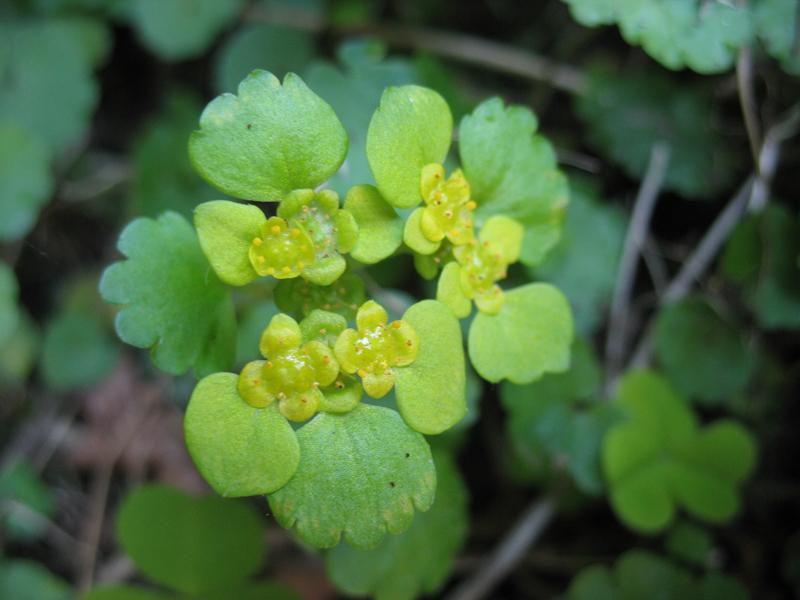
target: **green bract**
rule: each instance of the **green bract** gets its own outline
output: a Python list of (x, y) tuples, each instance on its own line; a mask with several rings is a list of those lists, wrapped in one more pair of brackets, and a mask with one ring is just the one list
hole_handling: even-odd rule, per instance
[(569, 350), (573, 335), (572, 317), (567, 300), (557, 289), (548, 284), (535, 283), (504, 292), (505, 300), (501, 310), (496, 314), (492, 315), (479, 312), (475, 317), (469, 331), (469, 355), (475, 370), (485, 379), (492, 382), (507, 379), (514, 383), (528, 383), (548, 372), (558, 372), (566, 370), (569, 365)]
[(716, 523), (728, 520), (737, 512), (739, 501), (736, 488), (748, 475), (754, 466), (756, 450), (752, 437), (740, 424), (727, 420), (720, 420), (703, 429), (699, 428), (695, 417), (685, 402), (655, 373), (646, 370), (628, 373), (620, 383), (616, 403), (627, 415), (627, 420), (609, 431), (603, 442), (603, 470), (611, 492), (611, 503), (619, 518), (632, 528), (646, 532), (660, 531), (671, 523), (677, 504), (697, 518)]
[(223, 496), (244, 496), (266, 494), (283, 486), (293, 475), (299, 462), (299, 446), (294, 432), (274, 403), (265, 408), (255, 408), (242, 400), (237, 388), (239, 376), (229, 373), (215, 373), (200, 381), (192, 394), (186, 413), (184, 424), (187, 447), (198, 469), (216, 492)]
[(374, 264), (392, 255), (401, 246), (403, 235), (403, 221), (397, 213), (383, 198), (375, 187), (370, 185), (357, 185), (350, 189), (345, 200), (344, 207), (353, 217), (358, 226), (358, 239), (351, 252), (351, 256), (360, 262), (366, 264)]
[(170, 373), (180, 374), (192, 367), (201, 374), (228, 368), (232, 362), (235, 345), (235, 316), (229, 295), (211, 271), (190, 225), (176, 213), (168, 212), (157, 219), (139, 218), (130, 223), (120, 235), (118, 246), (127, 259), (107, 267), (100, 282), (100, 291), (106, 302), (123, 305), (115, 321), (118, 336), (125, 342), (140, 348), (152, 348), (151, 355), (156, 366)]
[(424, 165), (443, 162), (450, 146), (452, 130), (452, 116), (446, 102), (439, 94), (430, 89), (412, 85), (397, 87), (390, 87), (382, 95), (380, 105), (372, 117), (367, 135), (366, 152), (370, 167), (378, 188), (385, 199), (393, 206), (401, 208), (411, 208), (420, 203), (420, 175)]
[(301, 539), (315, 547), (326, 548), (336, 546), (342, 538), (356, 548), (370, 548), (376, 546), (387, 532), (399, 534), (411, 525), (415, 509), (425, 511), (433, 504), (436, 485), (436, 473), (429, 448), (422, 435), (409, 429), (394, 410), (362, 404), (344, 416), (321, 413), (298, 431), (301, 459), (297, 472), (287, 485), (269, 496), (270, 507), (279, 523), (285, 527), (294, 529)]
[(260, 520), (256, 512), (243, 503), (214, 497), (194, 497), (173, 488), (159, 485), (148, 485), (139, 488), (127, 497), (117, 516), (117, 533), (121, 545), (134, 561), (139, 570), (153, 580), (187, 594), (196, 595), (206, 591), (229, 587), (254, 573), (262, 563), (264, 555)]
[(254, 71), (239, 85), (238, 96), (223, 94), (210, 103), (201, 115), (199, 131), (192, 134), (189, 144), (190, 157), (199, 173), (213, 185), (232, 196), (248, 200), (277, 201), (294, 189), (315, 188), (335, 173), (344, 159), (347, 148), (347, 135), (330, 106), (313, 93), (297, 75), (289, 73), (282, 84), (275, 76), (265, 71)]
[(423, 594), (433, 594), (441, 587), (450, 571), (455, 556), (466, 537), (467, 523), (467, 496), (465, 486), (454, 463), (445, 452), (433, 452), (437, 473), (437, 489), (435, 502), (429, 511), (416, 515), (410, 528), (402, 534), (388, 538), (378, 548), (368, 551), (356, 549), (342, 543), (326, 555), (327, 572), (336, 585), (349, 594), (374, 597), (378, 600), (412, 600)]

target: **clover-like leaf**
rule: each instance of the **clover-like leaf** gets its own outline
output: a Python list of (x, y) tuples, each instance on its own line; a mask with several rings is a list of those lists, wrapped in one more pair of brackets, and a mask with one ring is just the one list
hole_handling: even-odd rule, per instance
[(246, 403), (237, 390), (238, 376), (231, 373), (215, 373), (200, 381), (193, 392), (185, 416), (184, 427), (187, 447), (199, 471), (216, 492), (223, 496), (229, 497), (265, 494), (279, 489), (292, 477), (299, 463), (299, 445), (293, 429), (278, 410), (277, 404), (272, 404), (266, 408), (256, 408)]
[(355, 245), (359, 235), (358, 226), (352, 214), (347, 210), (340, 209), (338, 195), (330, 189), (324, 189), (318, 192), (307, 189), (291, 191), (281, 202), (277, 211), (278, 215), (292, 223), (297, 223), (308, 235), (313, 244), (314, 256), (313, 260), (302, 272), (303, 277), (318, 285), (329, 285), (338, 279), (346, 269), (346, 264), (342, 254), (350, 251)]
[(730, 519), (739, 507), (736, 486), (744, 480), (753, 467), (755, 459), (755, 445), (749, 433), (737, 423), (721, 420), (702, 430), (698, 429), (695, 416), (661, 377), (649, 371), (629, 372), (621, 381), (617, 396), (617, 405), (628, 414), (628, 419), (610, 430), (603, 441), (603, 470), (611, 490), (611, 504), (620, 519), (632, 528), (645, 532), (656, 532), (666, 527), (673, 518), (676, 505), (682, 506), (695, 517), (712, 522), (721, 522)]
[(713, 562), (716, 549), (712, 537), (708, 531), (699, 526), (687, 521), (679, 523), (671, 529), (665, 541), (665, 547), (672, 555), (687, 563), (701, 567), (707, 567)]
[(585, 568), (573, 579), (565, 596), (566, 600), (629, 600), (658, 597), (664, 600), (683, 600), (687, 599), (710, 600), (745, 600), (748, 596), (743, 587), (735, 580), (719, 573), (713, 572), (697, 577), (657, 555), (642, 550), (633, 550), (625, 553), (617, 561), (613, 570), (605, 566), (595, 565)]
[(403, 316), (403, 320), (415, 330), (419, 338), (419, 350), (415, 360), (408, 366), (395, 369), (395, 392), (399, 411), (406, 423), (414, 429), (428, 435), (438, 434), (450, 428), (462, 419), (467, 411), (465, 391), (465, 369), (462, 336), (458, 321), (443, 303), (432, 300), (425, 300), (410, 307)]
[[(11, 121), (54, 151), (61, 151), (77, 140), (86, 127), (97, 100), (97, 86), (92, 77), (93, 59), (86, 46), (86, 32), (68, 19), (53, 18), (46, 20), (21, 20), (5, 19), (0, 25), (0, 39), (4, 40), (0, 48), (0, 121)], [(27, 142), (26, 147), (36, 142)]]
[(443, 163), (450, 146), (452, 131), (452, 116), (445, 100), (436, 92), (430, 89), (413, 85), (386, 88), (382, 96), (379, 107), (372, 116), (367, 134), (366, 151), (369, 164), (378, 189), (389, 204), (401, 208), (412, 208), (421, 202), (420, 179), (423, 167), (429, 163)]
[(460, 130), (459, 151), (464, 170), (472, 191), (472, 197), (477, 203), (476, 215), (479, 223), (492, 215), (501, 214), (514, 219), (524, 225), (526, 231), (520, 260), (529, 265), (539, 264), (559, 239), (568, 199), (567, 178), (558, 170), (555, 154), (549, 142), (536, 132), (538, 122), (535, 115), (527, 108), (513, 105), (506, 107), (500, 98), (493, 98), (484, 102), (462, 120)]
[(326, 286), (317, 285), (301, 278), (283, 280), (275, 287), (274, 296), (275, 303), (282, 311), (300, 318), (307, 316), (317, 309), (334, 312), (342, 315), (349, 320), (354, 318), (358, 307), (364, 302), (366, 295), (364, 282), (358, 275), (346, 271), (340, 278), (330, 285)]
[(36, 469), (24, 461), (13, 461), (0, 469), (0, 503), (4, 508), (0, 516), (0, 526), (9, 540), (31, 542), (44, 533), (56, 510), (56, 504), (53, 490), (44, 483)]
[(504, 382), (500, 390), (500, 398), (508, 414), (508, 431), (518, 450), (531, 454), (543, 451), (552, 463), (564, 465), (574, 479), (577, 487), (587, 494), (599, 494), (603, 487), (600, 465), (600, 452), (604, 434), (616, 419), (615, 411), (605, 404), (597, 403), (600, 394), (601, 374), (591, 347), (579, 338), (572, 347), (570, 368), (566, 372), (546, 375), (533, 383), (522, 386)]
[(221, 30), (236, 17), (243, 4), (243, 0), (183, 0), (179, 2), (163, 2), (159, 0), (133, 0), (128, 8), (130, 19), (143, 42), (160, 56), (168, 60), (176, 60), (196, 57), (206, 49)]
[(467, 524), (467, 491), (456, 466), (446, 452), (433, 452), (438, 481), (435, 501), (429, 511), (416, 515), (410, 528), (400, 535), (387, 538), (378, 548), (371, 550), (359, 550), (342, 543), (326, 554), (326, 568), (330, 577), (339, 588), (348, 594), (373, 597), (379, 600), (412, 600), (424, 594), (434, 594), (446, 581), (454, 559), (466, 536)]
[(655, 346), (656, 354), (668, 378), (682, 394), (705, 403), (728, 402), (745, 388), (754, 370), (754, 360), (742, 334), (707, 303), (698, 298), (689, 298), (663, 308), (658, 315), (655, 332)]
[(350, 255), (360, 262), (366, 264), (375, 264), (388, 257), (396, 251), (402, 243), (404, 226), (402, 218), (396, 212), (383, 198), (375, 187), (370, 185), (356, 185), (349, 190), (345, 199), (344, 208), (352, 214), (358, 226), (358, 239)]
[(0, 597), (18, 600), (72, 600), (72, 591), (68, 584), (45, 568), (40, 563), (30, 560), (0, 560)]
[(122, 503), (117, 517), (116, 528), (120, 544), (133, 560), (139, 570), (153, 580), (183, 593), (195, 595), (208, 591), (235, 586), (257, 570), (263, 561), (265, 548), (262, 538), (262, 524), (256, 511), (241, 501), (227, 500), (212, 496), (192, 496), (180, 490), (162, 485), (151, 484), (137, 488)]
[(750, 13), (746, 6), (717, 2), (706, 4), (692, 0), (620, 0), (616, 2), (605, 0), (563, 0), (569, 5), (576, 20), (588, 26), (617, 22), (623, 36), (628, 43), (642, 46), (647, 53), (668, 68), (675, 69), (687, 67), (704, 74), (723, 72), (731, 67), (736, 57), (737, 50), (752, 39), (753, 27)]
[(255, 71), (240, 83), (237, 96), (225, 93), (209, 103), (200, 118), (200, 129), (191, 135), (189, 145), (190, 158), (198, 172), (215, 187), (235, 197), (252, 200), (277, 201), (294, 189), (315, 188), (335, 173), (344, 159), (347, 147), (347, 135), (331, 107), (309, 89), (298, 75), (288, 73), (282, 84), (271, 72)]
[(731, 155), (713, 122), (712, 98), (709, 89), (678, 84), (666, 75), (655, 72), (640, 73), (613, 73), (600, 68), (590, 71), (586, 92), (578, 99), (576, 108), (579, 116), (588, 126), (589, 141), (623, 168), (633, 178), (640, 179), (646, 170), (652, 147), (658, 143), (666, 143), (670, 149), (669, 161), (664, 181), (665, 188), (676, 191), (690, 198), (706, 198), (727, 185), (733, 172)]
[(237, 286), (245, 285), (255, 279), (258, 275), (250, 259), (249, 252), (255, 238), (261, 238), (261, 226), (268, 221), (263, 212), (255, 206), (220, 200), (203, 203), (194, 210), (194, 222), (200, 245), (218, 277), (227, 284)]
[(5, 123), (0, 125), (0, 240), (7, 241), (18, 239), (28, 233), (34, 225), (40, 208), (47, 200), (52, 190), (52, 179), (49, 165), (50, 155), (45, 145), (36, 138), (14, 125)]
[(796, 12), (797, 8), (795, 0), (760, 0), (752, 5), (754, 24), (758, 36), (771, 56), (781, 61), (783, 67), (786, 71), (795, 75), (800, 74), (800, 53), (795, 42), (797, 25), (796, 24)]
[(549, 284), (535, 283), (504, 292), (505, 302), (497, 314), (491, 315), (479, 312), (471, 325), (468, 340), (469, 356), (477, 372), (485, 379), (492, 382), (507, 379), (514, 383), (524, 384), (535, 380), (548, 372), (561, 372), (569, 367), (569, 351), (573, 336), (572, 317), (568, 302), (561, 292)]
[(140, 348), (151, 348), (151, 355), (156, 367), (173, 374), (181, 374), (193, 366), (196, 373), (205, 374), (230, 368), (235, 348), (235, 316), (230, 296), (210, 269), (191, 226), (176, 213), (166, 213), (157, 219), (139, 218), (130, 223), (119, 236), (118, 248), (128, 259), (109, 266), (100, 280), (100, 292), (107, 302), (123, 305), (115, 321), (117, 333), (124, 342)]
[(320, 413), (297, 432), (301, 455), (300, 466), (289, 483), (268, 497), (271, 509), (281, 526), (293, 529), (303, 541), (317, 548), (329, 548), (337, 545), (342, 538), (353, 547), (367, 549), (378, 545), (387, 532), (397, 534), (406, 530), (411, 524), (415, 510), (427, 511), (433, 503), (436, 486), (436, 473), (429, 447), (423, 436), (409, 428), (395, 410), (361, 403), (355, 410), (342, 415)]
[(626, 228), (626, 220), (622, 211), (617, 207), (597, 201), (594, 186), (578, 183), (572, 177), (570, 204), (562, 237), (543, 263), (530, 270), (539, 279), (553, 284), (567, 296), (573, 309), (576, 330), (589, 335), (597, 328), (606, 312), (616, 279)]

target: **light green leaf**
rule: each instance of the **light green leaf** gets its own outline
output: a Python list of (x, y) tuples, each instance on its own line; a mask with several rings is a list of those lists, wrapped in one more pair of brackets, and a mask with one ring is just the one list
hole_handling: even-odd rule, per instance
[(552, 283), (568, 297), (574, 313), (576, 330), (584, 334), (590, 334), (599, 326), (603, 318), (614, 287), (626, 229), (626, 218), (618, 207), (597, 202), (594, 187), (584, 183), (576, 185), (575, 179), (572, 179), (569, 209), (562, 238), (542, 264), (530, 271), (537, 279)]
[(423, 208), (416, 208), (408, 217), (405, 223), (403, 235), (403, 241), (415, 254), (428, 255), (435, 253), (441, 247), (441, 241), (432, 242), (423, 233), (420, 226), (423, 213)]
[(46, 326), (42, 345), (41, 366), (45, 383), (53, 390), (65, 390), (87, 387), (98, 383), (109, 374), (116, 363), (119, 355), (118, 346), (114, 343), (96, 315), (78, 311), (65, 311), (54, 317)]
[(395, 369), (396, 379), (395, 390), (399, 411), (403, 418), (413, 429), (428, 435), (438, 434), (450, 428), (463, 418), (466, 413), (465, 380), (465, 368), (460, 324), (446, 305), (433, 300), (425, 300), (410, 307), (401, 318), (416, 331), (419, 338), (419, 349), (416, 359), (408, 366)]
[(727, 186), (733, 173), (733, 158), (714, 124), (713, 99), (709, 88), (702, 86), (688, 86), (658, 72), (637, 72), (613, 73), (600, 68), (589, 73), (589, 83), (585, 93), (578, 98), (576, 109), (580, 118), (587, 123), (590, 142), (610, 158), (621, 165), (632, 178), (641, 179), (647, 167), (652, 147), (659, 142), (667, 144), (671, 150), (664, 182), (664, 187), (690, 198), (710, 197)]
[(358, 240), (351, 253), (352, 257), (365, 264), (372, 264), (380, 262), (394, 253), (402, 243), (404, 223), (402, 219), (389, 204), (385, 201), (376, 188), (370, 185), (357, 185), (349, 190), (345, 199), (344, 208), (352, 214), (358, 226)]
[(716, 523), (731, 519), (738, 507), (737, 487), (751, 471), (755, 462), (755, 444), (750, 434), (739, 425), (729, 421), (718, 421), (703, 430), (698, 429), (695, 418), (684, 401), (671, 390), (666, 382), (653, 372), (640, 371), (627, 374), (620, 383), (616, 404), (627, 413), (628, 419), (608, 431), (603, 446), (603, 469), (611, 491), (611, 503), (619, 518), (631, 528), (650, 533), (662, 530), (671, 522), (678, 506), (683, 507), (696, 518)]
[(366, 151), (370, 168), (381, 193), (390, 205), (401, 208), (412, 208), (421, 202), (420, 187), (421, 170), (426, 164), (443, 162), (450, 146), (452, 131), (452, 116), (446, 102), (438, 93), (430, 89), (412, 85), (387, 88), (382, 95), (379, 107), (372, 116), (367, 134)]
[(100, 293), (107, 302), (123, 305), (115, 321), (118, 336), (127, 343), (142, 348), (151, 348), (151, 356), (156, 366), (171, 374), (182, 374), (193, 366), (198, 374), (223, 370), (232, 364), (235, 347), (235, 317), (230, 296), (215, 276), (202, 252), (192, 227), (176, 213), (166, 213), (157, 220), (139, 218), (130, 223), (120, 235), (118, 247), (127, 260), (115, 263), (106, 269), (100, 281)]
[(263, 212), (256, 206), (220, 200), (202, 203), (194, 210), (194, 223), (201, 248), (218, 277), (225, 283), (235, 286), (241, 286), (251, 282), (258, 276), (250, 260), (249, 252), (253, 239), (261, 237), (260, 227), (267, 219)]
[(217, 92), (234, 92), (239, 82), (255, 69), (265, 69), (282, 78), (287, 72), (301, 72), (314, 56), (314, 41), (309, 33), (301, 30), (263, 23), (252, 23), (236, 30), (225, 42), (221, 49), (217, 52), (214, 67), (214, 78)]
[(19, 291), (16, 277), (12, 269), (4, 262), (0, 261), (0, 344), (4, 344), (14, 333), (18, 326), (21, 316), (21, 314), (17, 304)]
[(399, 415), (391, 409), (362, 404), (352, 411), (343, 415), (321, 413), (297, 431), (301, 449), (300, 467), (288, 484), (269, 496), (270, 507), (279, 523), (286, 528), (293, 528), (303, 541), (317, 548), (329, 548), (337, 545), (342, 538), (356, 548), (370, 549), (380, 543), (387, 531), (396, 534), (403, 532), (411, 525), (415, 509), (425, 511), (432, 505), (436, 486), (436, 473), (428, 445), (422, 435), (408, 428)]
[(519, 221), (526, 229), (521, 259), (527, 265), (539, 264), (559, 239), (568, 199), (567, 179), (557, 168), (555, 153), (550, 143), (542, 136), (535, 133), (538, 123), (535, 115), (527, 108), (514, 105), (506, 107), (500, 98), (493, 98), (484, 102), (462, 120), (460, 128), (459, 151), (466, 176), (470, 184), (473, 199), (479, 204), (476, 213), (479, 223), (492, 215), (501, 214)]
[(754, 24), (758, 36), (770, 55), (782, 62), (782, 66), (786, 71), (795, 75), (800, 74), (800, 57), (795, 40), (797, 35), (797, 4), (795, 0), (760, 0), (752, 5)]
[(222, 29), (235, 19), (243, 4), (243, 0), (176, 0), (165, 2), (161, 0), (133, 0), (128, 8), (131, 21), (145, 45), (165, 59), (172, 61), (197, 57), (203, 53)]
[(0, 24), (0, 118), (0, 122), (11, 121), (38, 139), (53, 151), (60, 151), (77, 141), (84, 131), (97, 101), (97, 87), (92, 77), (92, 61), (79, 28), (74, 27), (70, 20), (50, 19), (49, 20), (7, 21)]
[(455, 316), (460, 319), (467, 317), (471, 313), (472, 307), (472, 303), (470, 299), (466, 297), (461, 286), (461, 267), (457, 262), (451, 261), (446, 264), (441, 273), (437, 285), (436, 299), (449, 307)]
[(680, 392), (686, 396), (708, 404), (728, 403), (746, 387), (754, 368), (754, 359), (741, 333), (704, 301), (698, 298), (689, 298), (663, 308), (658, 315), (655, 332), (655, 348), (657, 357), (667, 376)]
[(6, 598), (16, 600), (73, 600), (74, 594), (67, 584), (38, 563), (27, 560), (0, 560), (0, 598)]
[(184, 92), (170, 94), (158, 114), (148, 122), (134, 143), (133, 154), (133, 201), (137, 215), (156, 217), (166, 210), (173, 210), (191, 218), (192, 210), (201, 202), (218, 198), (220, 194), (202, 180), (192, 167), (186, 150), (187, 140), (196, 126), (197, 116), (201, 109), (200, 101), (193, 95)]
[(271, 320), (279, 311), (272, 300), (264, 300), (245, 308), (241, 317), (241, 322), (237, 332), (236, 363), (237, 367), (241, 367), (245, 364), (259, 357), (259, 343), (261, 334)]
[(573, 326), (571, 313), (566, 298), (550, 284), (534, 283), (505, 292), (505, 301), (499, 313), (493, 316), (478, 312), (470, 328), (468, 345), (470, 359), (477, 372), (487, 381), (496, 382), (505, 379), (521, 384), (532, 382), (548, 372), (561, 372), (569, 367), (569, 350), (573, 337)]
[(634, 45), (641, 45), (646, 52), (669, 69), (688, 67), (700, 73), (708, 74), (726, 71), (733, 65), (738, 48), (750, 42), (753, 32), (751, 16), (746, 6), (717, 2), (705, 4), (692, 0), (620, 0), (613, 2), (606, 0), (563, 0), (569, 4), (575, 19), (587, 26), (616, 22), (627, 42)]
[(47, 147), (36, 138), (11, 123), (0, 124), (0, 241), (12, 241), (26, 235), (32, 228), (36, 221), (39, 210), (48, 199), (52, 191), (52, 181), (49, 164), (50, 157)]
[(386, 49), (379, 41), (358, 39), (344, 42), (336, 52), (341, 68), (325, 62), (316, 62), (306, 71), (305, 78), (309, 85), (313, 89), (334, 108), (346, 128), (349, 140), (348, 156), (341, 169), (329, 182), (332, 188), (344, 196), (352, 186), (372, 182), (365, 149), (367, 132), (371, 113), (378, 104), (385, 87), (414, 83), (416, 75), (413, 68), (405, 59), (385, 59)]
[(187, 448), (199, 471), (216, 492), (225, 497), (247, 496), (271, 493), (280, 488), (290, 480), (297, 469), (300, 459), (299, 445), (293, 429), (279, 411), (276, 402), (263, 410), (247, 404), (239, 395), (237, 388), (238, 376), (231, 373), (216, 373), (201, 380), (194, 389), (185, 415), (184, 428)]
[(255, 572), (261, 565), (265, 552), (262, 529), (263, 525), (256, 511), (244, 503), (211, 496), (192, 496), (180, 490), (161, 485), (150, 484), (137, 488), (124, 500), (117, 515), (116, 530), (120, 545), (131, 557), (139, 570), (152, 580), (181, 592), (194, 595), (235, 585)]
[(411, 526), (405, 533), (387, 538), (381, 546), (369, 551), (355, 549), (345, 544), (341, 544), (326, 554), (327, 572), (338, 588), (351, 595), (368, 596), (381, 600), (412, 600), (420, 596), (436, 593), (447, 579), (454, 559), (466, 536), (467, 522), (467, 492), (456, 467), (445, 452), (434, 453), (438, 482), (435, 502), (428, 512), (416, 515)]
[(208, 105), (200, 117), (200, 129), (192, 134), (189, 143), (190, 157), (196, 169), (211, 184), (230, 195), (248, 200), (277, 201), (293, 189), (315, 188), (335, 173), (344, 159), (347, 149), (347, 137), (342, 125), (329, 105), (311, 91), (297, 75), (289, 73), (282, 84), (275, 76), (265, 71), (254, 71), (240, 83), (237, 96), (226, 94), (219, 96)]

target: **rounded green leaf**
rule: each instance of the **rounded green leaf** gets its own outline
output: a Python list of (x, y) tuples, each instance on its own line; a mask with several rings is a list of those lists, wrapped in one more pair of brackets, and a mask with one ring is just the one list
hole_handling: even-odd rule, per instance
[(119, 349), (96, 316), (83, 312), (72, 311), (59, 314), (49, 322), (45, 329), (42, 347), (41, 364), (43, 377), (48, 386), (55, 390), (65, 390), (89, 386), (97, 383), (111, 371), (119, 357)]
[(145, 588), (125, 585), (112, 585), (92, 588), (87, 594), (81, 596), (81, 600), (174, 600), (174, 596), (168, 593), (157, 591)]
[(202, 600), (301, 600), (297, 592), (281, 584), (264, 581), (253, 582), (242, 586), (229, 589), (211, 592), (203, 593)]
[(360, 262), (366, 264), (372, 264), (377, 263), (393, 254), (401, 245), (403, 237), (403, 221), (393, 208), (386, 202), (375, 187), (370, 185), (357, 185), (349, 190), (345, 200), (344, 209), (350, 212), (358, 225), (358, 239), (356, 245), (351, 251), (351, 256)]
[(49, 164), (50, 156), (46, 146), (35, 137), (11, 124), (1, 124), (0, 129), (0, 241), (10, 241), (20, 238), (29, 232), (35, 224), (39, 209), (47, 200), (52, 190), (52, 181)]
[(143, 42), (160, 56), (168, 60), (186, 59), (200, 55), (211, 43), (216, 35), (230, 22), (235, 18), (243, 4), (243, 0), (182, 0), (178, 1), (148, 0), (132, 0), (129, 8), (131, 20)]
[(130, 223), (119, 236), (118, 248), (128, 259), (113, 264), (106, 269), (100, 281), (100, 293), (107, 302), (123, 305), (115, 320), (117, 333), (124, 342), (140, 348), (152, 348), (151, 355), (156, 367), (173, 374), (183, 374), (193, 365), (196, 373), (205, 374), (230, 368), (235, 352), (235, 315), (230, 295), (211, 270), (197, 240), (194, 230), (184, 218), (169, 211), (157, 219), (139, 218)]
[(245, 503), (208, 496), (192, 496), (180, 490), (161, 485), (145, 485), (134, 490), (121, 505), (117, 516), (116, 527), (119, 543), (130, 556), (140, 571), (152, 580), (181, 592), (194, 595), (207, 591), (227, 588), (245, 579), (258, 569), (264, 559), (263, 525), (257, 513)]
[(14, 333), (20, 321), (20, 312), (17, 304), (18, 300), (18, 284), (13, 270), (4, 262), (0, 261), (0, 343), (5, 343)]
[(438, 434), (450, 428), (462, 419), (467, 411), (465, 391), (466, 380), (462, 337), (459, 323), (449, 308), (440, 302), (432, 300), (425, 300), (415, 304), (406, 311), (402, 319), (416, 331), (419, 338), (419, 349), (415, 360), (409, 366), (396, 368), (395, 390), (398, 408), (403, 418), (413, 429), (428, 435)]
[(293, 528), (303, 541), (317, 548), (329, 548), (337, 545), (342, 537), (354, 547), (366, 549), (375, 547), (388, 532), (396, 534), (403, 532), (411, 525), (415, 510), (427, 511), (433, 502), (436, 486), (436, 473), (429, 447), (423, 436), (407, 427), (400, 415), (391, 409), (362, 404), (352, 411), (343, 415), (320, 413), (297, 432), (301, 450), (300, 466), (288, 484), (269, 496), (269, 504), (279, 523), (286, 528)]
[(387, 538), (381, 546), (372, 550), (359, 550), (342, 543), (326, 554), (326, 571), (337, 587), (348, 594), (373, 597), (377, 600), (412, 600), (422, 595), (434, 594), (446, 581), (454, 559), (466, 536), (467, 524), (467, 496), (465, 486), (451, 458), (444, 452), (434, 453), (438, 482), (435, 502), (429, 511), (416, 515), (410, 528), (400, 535)]
[(266, 494), (281, 488), (294, 475), (300, 460), (299, 445), (293, 429), (279, 411), (276, 403), (262, 409), (252, 407), (241, 398), (237, 390), (238, 375), (229, 373), (216, 373), (201, 380), (195, 388), (186, 411), (184, 426), (187, 448), (200, 472), (218, 494), (228, 497)]
[(493, 316), (478, 312), (470, 328), (468, 345), (470, 359), (477, 372), (485, 379), (491, 382), (507, 379), (514, 383), (528, 383), (548, 372), (561, 372), (569, 367), (569, 352), (573, 336), (573, 322), (568, 302), (561, 292), (549, 284), (533, 283), (505, 292), (505, 301), (499, 313)]
[(72, 590), (67, 583), (43, 567), (40, 563), (29, 560), (0, 560), (0, 598), (18, 600), (72, 600), (73, 596)]
[(441, 247), (441, 241), (433, 242), (426, 238), (421, 229), (421, 221), (423, 214), (423, 208), (418, 208), (410, 214), (405, 223), (403, 234), (403, 241), (411, 250), (418, 254), (425, 255), (429, 255), (434, 253)]
[(366, 151), (369, 165), (378, 188), (388, 203), (398, 208), (412, 208), (421, 202), (420, 187), (421, 170), (426, 164), (443, 162), (450, 146), (453, 122), (449, 107), (444, 99), (436, 92), (430, 89), (413, 85), (387, 88), (382, 95), (379, 107), (372, 116), (367, 134)]
[(282, 85), (274, 75), (265, 71), (254, 71), (240, 83), (237, 96), (225, 93), (209, 103), (200, 118), (200, 129), (192, 134), (189, 143), (190, 158), (198, 172), (214, 186), (235, 197), (252, 200), (278, 201), (293, 189), (315, 188), (336, 172), (344, 159), (347, 149), (347, 134), (331, 107), (309, 89), (300, 77), (292, 73), (287, 74)]
[(672, 383), (685, 395), (705, 403), (729, 402), (737, 394), (743, 391), (749, 380), (754, 368), (754, 360), (740, 332), (703, 300), (696, 298), (689, 298), (663, 308), (658, 315), (655, 332), (655, 348), (658, 359)]
[(257, 277), (249, 256), (249, 251), (255, 238), (261, 238), (261, 226), (267, 219), (263, 212), (256, 206), (220, 200), (202, 203), (194, 210), (194, 222), (200, 245), (209, 262), (219, 278), (228, 285), (241, 286), (251, 282)]

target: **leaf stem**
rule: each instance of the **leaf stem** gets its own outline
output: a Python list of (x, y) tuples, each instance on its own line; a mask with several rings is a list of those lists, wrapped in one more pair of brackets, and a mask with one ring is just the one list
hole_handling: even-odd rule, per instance
[(762, 145), (760, 128), (755, 101), (753, 83), (753, 64), (752, 51), (749, 46), (743, 46), (739, 51), (736, 66), (736, 79), (739, 99), (753, 159), (757, 169), (760, 150)]
[(555, 515), (555, 501), (550, 497), (544, 497), (536, 500), (529, 506), (495, 549), (492, 554), (473, 576), (463, 582), (447, 596), (447, 600), (476, 600), (486, 596), (519, 562), (528, 548), (535, 543)]
[(624, 247), (612, 300), (605, 348), (607, 381), (612, 382), (618, 374), (622, 366), (628, 339), (630, 301), (636, 274), (639, 257), (645, 242), (654, 208), (664, 179), (669, 161), (670, 148), (662, 143), (656, 143), (652, 149), (646, 173), (636, 198), (630, 224), (627, 231)]

